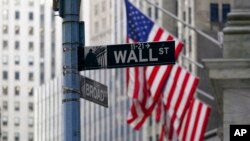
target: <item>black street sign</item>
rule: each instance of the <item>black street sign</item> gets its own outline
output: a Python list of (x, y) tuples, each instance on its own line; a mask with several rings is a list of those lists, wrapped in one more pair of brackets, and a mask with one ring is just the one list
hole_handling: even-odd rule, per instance
[(79, 60), (79, 71), (84, 70), (100, 69), (107, 68), (121, 68), (125, 67), (148, 66), (161, 65), (174, 64), (175, 62), (175, 42), (173, 41), (166, 41), (162, 42), (152, 42), (128, 44), (112, 45), (101, 46), (87, 47), (83, 47), (79, 48), (78, 54)]
[(96, 81), (86, 77), (82, 76), (81, 77), (80, 87), (81, 93), (81, 98), (83, 98), (90, 101), (103, 106), (108, 108), (108, 90), (107, 86), (100, 83)]

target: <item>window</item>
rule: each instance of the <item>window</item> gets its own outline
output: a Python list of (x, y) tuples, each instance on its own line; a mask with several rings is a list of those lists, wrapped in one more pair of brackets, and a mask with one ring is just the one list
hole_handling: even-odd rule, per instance
[[(154, 10), (155, 10), (154, 15), (155, 13), (155, 19), (158, 19), (159, 17), (159, 11), (157, 7), (155, 7)], [(156, 5), (159, 5), (157, 2)]]
[(3, 63), (3, 65), (7, 65), (8, 63), (8, 56), (7, 55), (3, 55), (2, 59)]
[(3, 71), (3, 80), (7, 80), (8, 78), (8, 72), (7, 71)]
[(2, 141), (8, 141), (8, 136), (7, 132), (3, 132), (2, 135)]
[(15, 41), (15, 50), (19, 50), (20, 46), (20, 45), (19, 41)]
[(149, 119), (149, 125), (152, 126), (153, 120), (151, 116)]
[(29, 66), (33, 66), (34, 62), (34, 59), (31, 55), (28, 60), (28, 62)]
[(8, 16), (9, 18), (8, 13), (8, 12), (9, 11), (5, 10), (3, 12), (3, 20), (8, 20)]
[(106, 1), (102, 1), (102, 11), (104, 12), (106, 9)]
[(98, 7), (99, 9), (98, 4), (96, 4), (95, 7), (94, 11), (95, 9), (95, 15), (98, 15)]
[(215, 23), (218, 22), (219, 22), (219, 13), (218, 4), (216, 3), (211, 3), (210, 6), (210, 21)]
[(15, 19), (18, 20), (20, 19), (20, 15), (19, 11), (16, 11), (15, 14)]
[(183, 11), (183, 20), (186, 21), (186, 13), (187, 12)]
[(105, 29), (107, 26), (107, 22), (106, 18), (103, 18), (102, 23), (103, 21), (103, 28)]
[(20, 56), (16, 56), (14, 57), (15, 65), (19, 65), (20, 63)]
[(159, 135), (160, 134), (156, 134), (156, 140), (160, 140)]
[(99, 30), (99, 24), (97, 20), (95, 23), (95, 32), (97, 33)]
[(33, 12), (29, 12), (29, 20), (32, 21), (33, 19)]
[(140, 0), (139, 3), (139, 8), (142, 9), (143, 7), (143, 1)]
[(8, 118), (5, 116), (3, 116), (2, 119), (2, 124), (3, 126), (7, 126), (8, 124)]
[(33, 51), (34, 49), (33, 42), (29, 42), (29, 51)]
[(151, 17), (152, 17), (152, 8), (150, 7), (148, 7), (147, 11), (148, 9), (148, 16)]
[(8, 4), (8, 0), (3, 0), (3, 4), (6, 5)]
[(231, 11), (231, 7), (230, 4), (222, 4), (222, 17), (223, 23), (226, 23), (227, 19), (227, 14)]
[(20, 118), (19, 117), (15, 117), (14, 124), (15, 126), (19, 126), (20, 124)]
[(40, 84), (43, 84), (45, 80), (44, 81), (45, 77), (44, 79), (44, 73), (41, 73), (40, 76)]
[(193, 36), (189, 35), (188, 40), (189, 41), (188, 44), (189, 42), (188, 47), (190, 54), (192, 51), (192, 37)]
[(20, 111), (20, 102), (16, 101), (14, 105), (15, 106), (14, 109), (16, 111)]
[(33, 6), (34, 2), (34, 0), (29, 0), (29, 6)]
[(4, 112), (5, 111), (9, 110), (8, 109), (8, 102), (7, 101), (3, 101), (2, 104)]
[(44, 58), (44, 43), (42, 41), (40, 44), (40, 57), (43, 58)]
[(29, 133), (28, 136), (28, 141), (34, 141), (34, 137), (33, 133)]
[(20, 78), (20, 73), (16, 71), (15, 74), (15, 80), (19, 80)]
[(31, 86), (28, 90), (28, 93), (31, 98), (33, 95), (33, 88)]
[(191, 24), (192, 20), (192, 10), (190, 6), (188, 9), (188, 23)]
[(4, 40), (3, 43), (3, 50), (7, 50), (8, 48), (8, 41)]
[(33, 35), (33, 27), (29, 27), (29, 35)]
[(20, 135), (17, 131), (15, 134), (14, 140), (16, 141), (20, 141)]
[(20, 27), (16, 25), (15, 28), (15, 34), (18, 35), (19, 35), (20, 31)]
[(28, 120), (28, 125), (29, 127), (33, 127), (33, 122), (34, 122), (32, 117), (29, 117)]
[(15, 95), (18, 96), (19, 96), (20, 92), (20, 87), (19, 86), (15, 86)]
[(7, 25), (3, 25), (3, 34), (7, 34), (8, 32), (8, 26)]
[(149, 141), (153, 141), (153, 137), (151, 135), (149, 138)]
[(28, 108), (30, 112), (33, 112), (34, 108), (33, 105), (34, 104), (30, 102), (28, 105)]
[(31, 71), (29, 74), (29, 81), (33, 81), (34, 79), (33, 73)]
[(15, 0), (15, 5), (20, 5), (20, 0)]
[(2, 86), (2, 93), (5, 95), (9, 94), (8, 93), (8, 87), (6, 86)]

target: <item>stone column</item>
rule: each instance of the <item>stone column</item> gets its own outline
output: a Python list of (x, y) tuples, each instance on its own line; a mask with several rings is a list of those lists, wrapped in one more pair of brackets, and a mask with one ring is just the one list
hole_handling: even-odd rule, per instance
[(223, 33), (224, 31), (223, 58), (207, 59), (203, 59), (211, 80), (213, 84), (213, 87), (217, 96), (222, 113), (222, 136), (224, 141), (229, 141), (229, 131), (230, 125), (235, 124), (250, 124), (250, 0), (234, 0), (234, 4), (232, 9), (228, 16), (228, 21)]

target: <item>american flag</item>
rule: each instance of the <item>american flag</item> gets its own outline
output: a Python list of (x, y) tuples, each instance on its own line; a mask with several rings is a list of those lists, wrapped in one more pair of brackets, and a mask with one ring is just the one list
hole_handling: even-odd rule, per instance
[[(131, 68), (127, 69), (127, 75), (128, 95), (134, 99), (138, 100), (138, 101), (144, 109), (143, 112), (144, 116), (149, 116), (152, 111), (155, 105), (157, 100), (158, 100), (163, 87), (172, 69), (172, 65), (165, 66), (141, 67)], [(146, 16), (132, 4), (127, 0), (125, 0), (127, 12), (127, 43), (157, 41), (164, 40), (162, 41), (171, 40), (175, 40), (176, 45), (175, 46), (175, 57), (177, 57), (183, 47), (183, 43), (163, 29), (157, 25), (150, 19)], [(136, 104), (132, 104), (131, 109)], [(131, 124), (133, 120), (128, 120)], [(128, 119), (134, 119), (133, 117)], [(144, 120), (145, 118), (140, 117)], [(138, 109), (137, 111), (142, 111)], [(128, 114), (133, 115), (133, 113)], [(139, 115), (143, 115), (143, 114), (139, 114)]]
[[(164, 140), (165, 133), (167, 133), (170, 140), (178, 140), (182, 141), (182, 139), (186, 138), (186, 128), (193, 125), (187, 123), (188, 119), (187, 118), (189, 113), (194, 107), (190, 105), (194, 95), (195, 90), (198, 84), (198, 78), (190, 74), (189, 72), (177, 65), (167, 65), (163, 66), (143, 67), (128, 68), (126, 74), (128, 90), (128, 95), (133, 98), (133, 101), (127, 121), (135, 129), (140, 129), (147, 118), (155, 108), (158, 114), (156, 114), (156, 121), (162, 123), (162, 135), (160, 140)], [(175, 40), (175, 58), (177, 58), (184, 44), (175, 37), (159, 26), (146, 16), (131, 3), (127, 0), (125, 0), (126, 5), (127, 23), (127, 43), (141, 42), (164, 41)], [(195, 120), (203, 121), (204, 125), (208, 122), (201, 118), (196, 118)], [(205, 131), (201, 132), (198, 132), (199, 136), (194, 132), (191, 133), (201, 137)], [(208, 118), (207, 114), (204, 118)], [(202, 116), (196, 115), (202, 117)]]

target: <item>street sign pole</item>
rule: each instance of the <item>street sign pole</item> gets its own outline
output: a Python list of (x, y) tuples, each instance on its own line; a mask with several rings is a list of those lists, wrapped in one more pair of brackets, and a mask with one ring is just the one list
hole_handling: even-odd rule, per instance
[(80, 95), (80, 76), (78, 70), (78, 56), (77, 49), (80, 45), (79, 32), (80, 34), (79, 27), (79, 20), (80, 4), (81, 0), (59, 0), (58, 11), (59, 9), (59, 14), (63, 19), (63, 23), (62, 27), (63, 33), (63, 59), (64, 57), (63, 66), (63, 109), (64, 137), (64, 141), (80, 141), (81, 138), (80, 133)]

